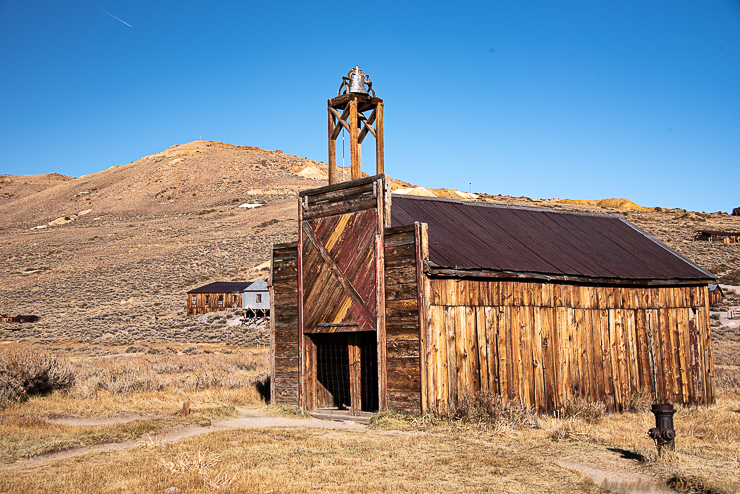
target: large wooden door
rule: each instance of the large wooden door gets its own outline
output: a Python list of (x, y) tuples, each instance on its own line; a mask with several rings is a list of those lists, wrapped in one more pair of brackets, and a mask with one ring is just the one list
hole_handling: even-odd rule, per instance
[[(384, 328), (383, 265), (382, 259), (383, 227), (389, 216), (386, 212), (390, 196), (387, 192), (385, 179), (382, 175), (301, 192), (299, 244), (300, 259), (299, 274), (300, 325), (302, 356), (302, 405), (312, 411), (317, 405), (316, 349), (311, 339), (303, 336), (309, 334), (334, 333), (375, 332), (378, 343), (378, 369), (383, 369), (385, 333)], [(385, 382), (383, 373), (379, 371), (378, 382), (382, 408)], [(352, 391), (352, 410), (359, 409), (360, 393)], [(350, 348), (348, 355), (354, 365), (357, 358), (356, 349)], [(361, 390), (359, 382), (351, 382), (350, 390)], [(359, 380), (360, 372), (349, 372), (352, 379)]]

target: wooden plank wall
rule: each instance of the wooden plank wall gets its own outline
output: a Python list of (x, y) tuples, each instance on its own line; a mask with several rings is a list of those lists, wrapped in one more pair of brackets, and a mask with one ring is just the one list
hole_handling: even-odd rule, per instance
[(543, 411), (559, 409), (568, 398), (577, 395), (589, 400), (604, 402), (609, 410), (622, 410), (640, 391), (657, 395), (658, 402), (702, 404), (714, 403), (714, 386), (707, 286), (646, 288), (591, 286), (551, 283), (431, 279), (428, 325), (430, 373), (425, 391), (427, 403), (443, 406), (467, 392), (491, 391), (507, 399), (517, 397), (525, 404)]
[[(299, 332), (306, 334), (369, 331), (375, 332), (378, 358), (378, 407), (384, 408), (385, 388), (385, 331), (382, 261), (383, 230), (389, 221), (390, 183), (382, 174), (361, 179), (300, 192), (299, 223), (298, 297), (301, 302), (299, 313)], [(301, 393), (301, 402), (304, 409), (313, 410), (320, 405), (321, 386), (316, 377), (316, 347), (309, 336), (302, 339)], [(353, 403), (359, 399), (359, 395), (353, 395)]]
[[(187, 315), (197, 315), (225, 310), (232, 308), (241, 308), (242, 304), (242, 293), (199, 293), (195, 294), (188, 294), (186, 302)], [(218, 305), (218, 299), (219, 295), (223, 296), (223, 305)], [(196, 296), (196, 304), (192, 303), (192, 296)], [(206, 302), (206, 296), (208, 296), (208, 302)]]
[(271, 274), (269, 282), (271, 309), (271, 402), (291, 407), (299, 407), (299, 341), (298, 318), (298, 243), (273, 245)]
[(384, 236), (385, 304), (387, 391), (387, 407), (391, 409), (413, 411), (419, 411), (421, 406), (420, 328), (419, 315), (416, 242), (415, 225), (385, 229)]

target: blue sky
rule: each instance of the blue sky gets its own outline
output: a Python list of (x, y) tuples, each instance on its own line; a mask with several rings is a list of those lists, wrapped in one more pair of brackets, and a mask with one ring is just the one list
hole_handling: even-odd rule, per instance
[[(57, 172), (77, 176), (132, 161), (180, 143), (201, 138), (273, 149), (326, 162), (326, 99), (334, 96), (342, 76), (356, 64), (369, 74), (379, 97), (385, 99), (386, 170), (391, 176), (420, 185), (538, 198), (558, 197), (592, 199), (623, 196), (645, 206), (677, 207), (710, 212), (740, 207), (740, 12), (740, 1), (478, 2), (362, 2), (354, 4), (299, 2), (53, 0), (0, 0), (0, 173), (20, 174)], [(365, 145), (365, 171), (373, 173), (371, 145)]]

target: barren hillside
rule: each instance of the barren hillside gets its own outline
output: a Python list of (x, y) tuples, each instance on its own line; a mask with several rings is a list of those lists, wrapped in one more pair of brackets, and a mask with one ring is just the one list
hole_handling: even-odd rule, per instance
[[(4, 176), (0, 192), (13, 195), (0, 200), (0, 314), (39, 314), (44, 320), (34, 325), (0, 325), (0, 339), (37, 339), (41, 341), (83, 341), (95, 344), (133, 344), (139, 341), (206, 341), (244, 344), (255, 341), (241, 327), (226, 326), (226, 321), (189, 318), (184, 316), (185, 291), (211, 281), (250, 280), (266, 276), (271, 244), (295, 239), (298, 191), (326, 184), (326, 164), (276, 152), (203, 140), (175, 146), (132, 163), (74, 179), (55, 175), (26, 177)], [(696, 228), (740, 230), (740, 218), (721, 214), (690, 213), (682, 210), (616, 209), (620, 202), (592, 203), (480, 194), (466, 198), (479, 201), (624, 214), (628, 219), (707, 268), (740, 269), (740, 245), (715, 245), (692, 241)], [(433, 192), (418, 186), (421, 193), (463, 198), (463, 194), (441, 188)], [(394, 181), (393, 189), (413, 189), (414, 185)]]

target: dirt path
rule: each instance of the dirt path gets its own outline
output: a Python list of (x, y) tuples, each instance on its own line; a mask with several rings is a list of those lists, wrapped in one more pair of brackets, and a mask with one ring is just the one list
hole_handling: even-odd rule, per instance
[[(578, 473), (584, 476), (596, 485), (605, 489), (610, 492), (625, 492), (629, 493), (640, 492), (648, 492), (652, 494), (675, 494), (675, 491), (665, 488), (657, 479), (652, 476), (633, 471), (619, 471), (602, 469), (586, 463), (572, 462), (560, 460), (554, 463), (570, 471)], [(624, 469), (624, 465), (620, 465), (620, 469)]]
[[(51, 461), (73, 457), (95, 452), (126, 449), (150, 442), (156, 443), (174, 441), (219, 430), (232, 429), (247, 429), (279, 427), (303, 427), (323, 429), (366, 430), (367, 426), (350, 421), (334, 421), (314, 419), (304, 419), (267, 416), (251, 411), (243, 411), (238, 417), (220, 421), (214, 421), (211, 426), (206, 427), (194, 426), (180, 426), (166, 430), (159, 434), (144, 436), (137, 441), (126, 441), (118, 443), (111, 443), (75, 448), (53, 453), (45, 454), (11, 464), (0, 466), (0, 471), (33, 466)], [(140, 420), (147, 417), (132, 418), (133, 416), (99, 419), (72, 418), (68, 419), (56, 419), (55, 423), (65, 423), (69, 425), (98, 425), (130, 422), (134, 420)]]

